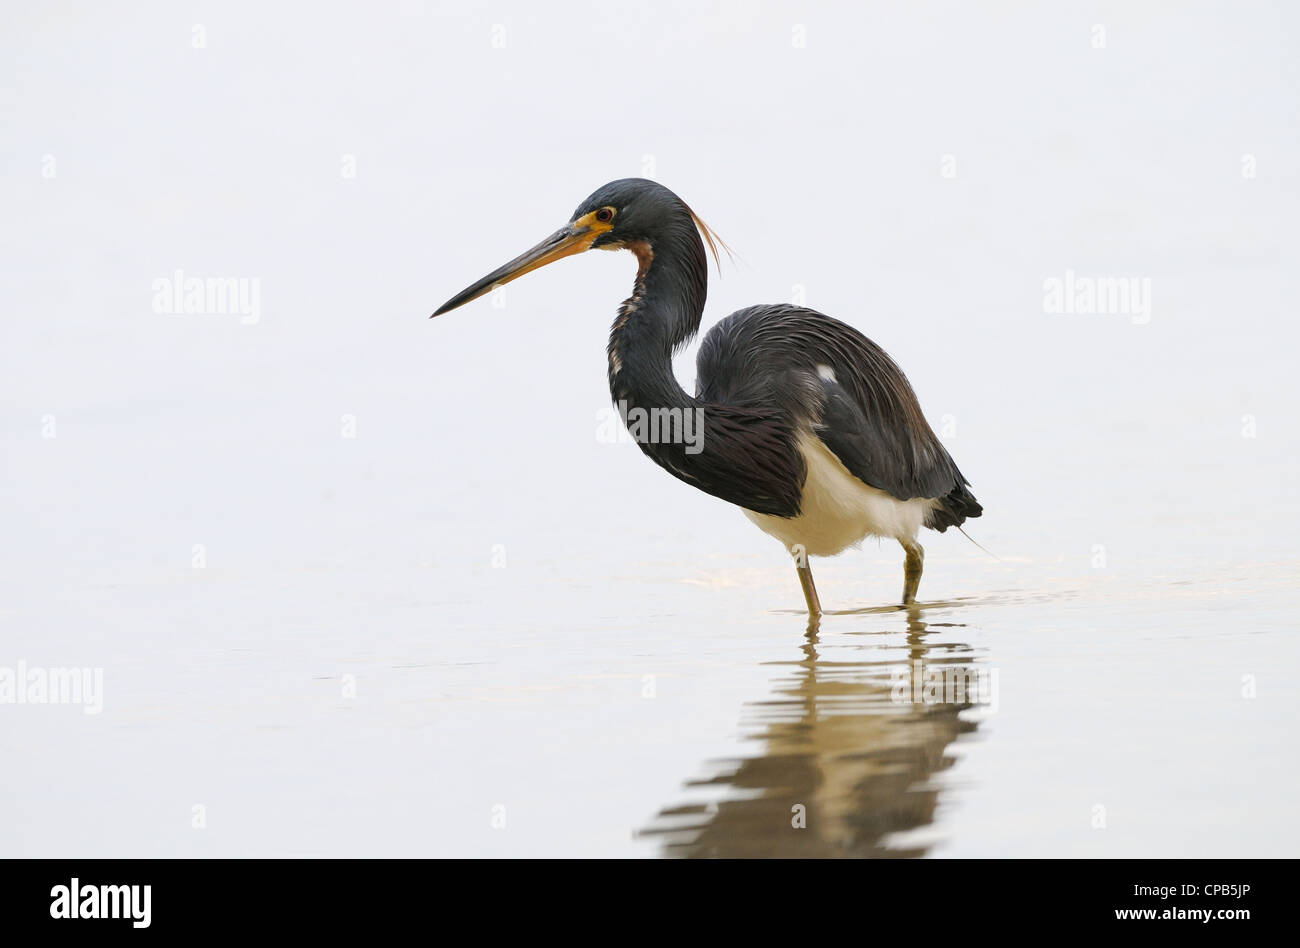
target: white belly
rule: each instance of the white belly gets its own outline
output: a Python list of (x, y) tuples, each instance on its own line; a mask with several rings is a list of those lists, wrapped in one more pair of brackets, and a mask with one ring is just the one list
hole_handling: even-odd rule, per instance
[(745, 515), (761, 529), (781, 542), (788, 550), (800, 544), (809, 555), (827, 556), (834, 555), (870, 536), (913, 540), (920, 530), (927, 514), (938, 501), (927, 499), (898, 500), (885, 492), (868, 486), (851, 474), (838, 459), (815, 435), (803, 434), (798, 442), (807, 468), (800, 514), (791, 519), (744, 510)]

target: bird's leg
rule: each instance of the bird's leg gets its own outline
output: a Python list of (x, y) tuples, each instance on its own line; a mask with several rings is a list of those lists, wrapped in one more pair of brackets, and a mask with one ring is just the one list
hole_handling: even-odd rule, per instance
[(796, 544), (791, 550), (807, 605), (810, 616), (820, 616), (822, 611), (812, 574), (808, 554), (802, 545)]
[(905, 566), (905, 580), (903, 594), (903, 605), (908, 605), (914, 603), (916, 594), (923, 571), (924, 551), (921, 545), (914, 540), (900, 541), (906, 553)]

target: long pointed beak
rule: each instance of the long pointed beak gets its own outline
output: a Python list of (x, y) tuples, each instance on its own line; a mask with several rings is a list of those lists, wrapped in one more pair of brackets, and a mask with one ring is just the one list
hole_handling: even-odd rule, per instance
[(525, 274), (562, 258), (582, 252), (590, 248), (598, 233), (592, 227), (570, 222), (532, 248), (476, 282), (443, 304), (430, 318), (435, 317), (464, 305), (488, 293), (496, 286), (505, 284)]

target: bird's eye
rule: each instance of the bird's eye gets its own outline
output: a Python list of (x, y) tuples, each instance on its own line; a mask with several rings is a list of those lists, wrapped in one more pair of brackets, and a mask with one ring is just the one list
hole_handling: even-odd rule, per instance
[(615, 213), (614, 209), (609, 207), (605, 207), (598, 210), (595, 214), (595, 219), (600, 222), (605, 223), (612, 221)]

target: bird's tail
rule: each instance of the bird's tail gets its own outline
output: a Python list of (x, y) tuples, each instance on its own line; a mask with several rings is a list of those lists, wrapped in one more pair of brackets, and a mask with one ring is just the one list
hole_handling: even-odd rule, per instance
[(982, 507), (970, 491), (963, 480), (959, 479), (956, 487), (946, 495), (940, 498), (936, 506), (930, 512), (925, 525), (942, 533), (951, 525), (960, 528), (967, 518), (979, 517), (982, 513)]

